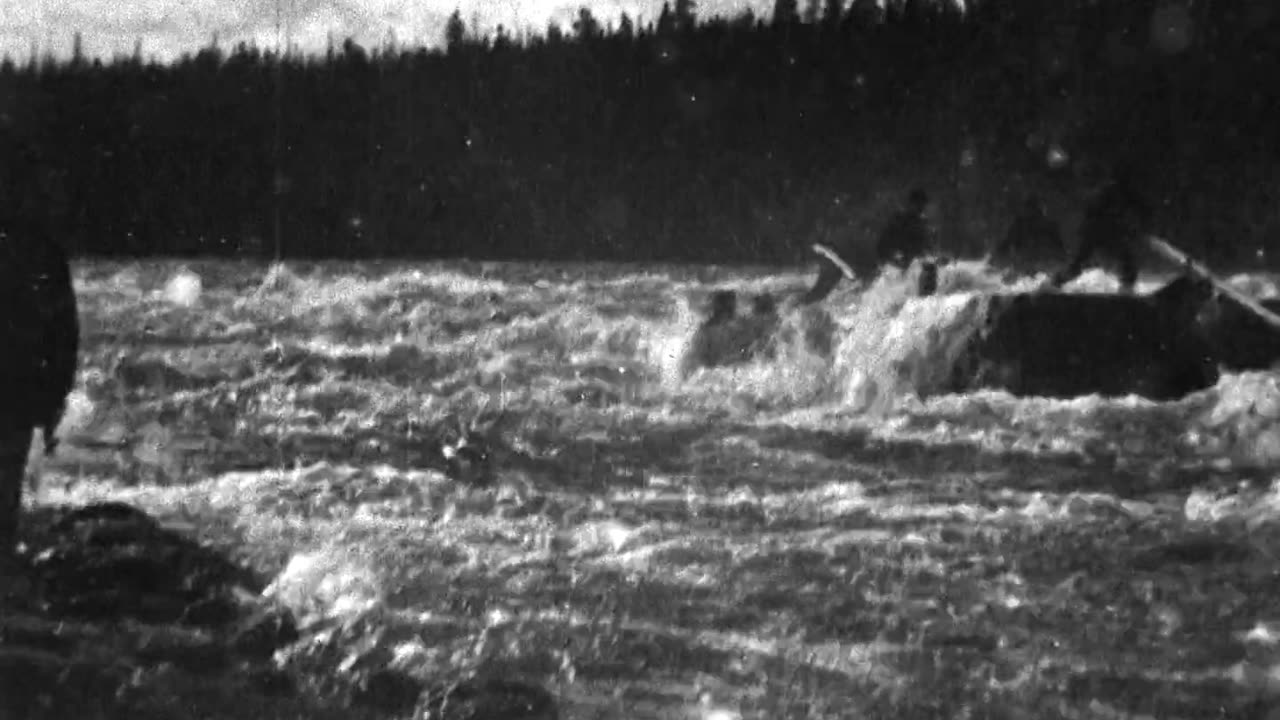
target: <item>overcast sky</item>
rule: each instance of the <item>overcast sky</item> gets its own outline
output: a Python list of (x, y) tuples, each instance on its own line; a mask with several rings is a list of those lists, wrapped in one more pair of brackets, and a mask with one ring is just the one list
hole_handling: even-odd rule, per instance
[[(203, 47), (216, 32), (224, 48), (241, 39), (255, 40), (262, 46), (275, 47), (277, 1), (288, 23), (293, 42), (308, 50), (323, 50), (330, 31), (339, 39), (349, 35), (366, 44), (375, 44), (392, 32), (403, 43), (437, 44), (442, 36), (445, 19), (457, 6), (469, 24), (474, 16), (489, 28), (501, 22), (511, 28), (525, 26), (541, 30), (553, 17), (567, 26), (579, 6), (586, 5), (602, 20), (616, 19), (622, 11), (653, 20), (662, 6), (661, 0), (387, 0), (0, 0), (0, 53), (25, 59), (35, 44), (60, 56), (69, 55), (75, 30), (82, 32), (85, 54), (107, 58), (114, 53), (131, 53), (137, 38), (142, 40), (144, 55), (165, 59)], [(698, 0), (698, 13), (705, 15), (733, 12), (750, 5), (759, 11), (771, 7), (771, 0)]]

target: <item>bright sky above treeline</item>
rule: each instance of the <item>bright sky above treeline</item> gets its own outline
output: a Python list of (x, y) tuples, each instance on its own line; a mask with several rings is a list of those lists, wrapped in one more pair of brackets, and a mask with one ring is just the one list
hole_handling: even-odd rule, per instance
[[(603, 22), (615, 21), (624, 11), (646, 23), (657, 18), (663, 0), (365, 0), (0, 0), (0, 52), (17, 60), (26, 59), (35, 50), (62, 58), (70, 57), (75, 31), (80, 31), (85, 55), (108, 59), (114, 54), (130, 54), (140, 39), (144, 56), (165, 61), (208, 45), (214, 34), (225, 49), (242, 40), (256, 42), (260, 47), (275, 48), (277, 43), (276, 18), (279, 9), (291, 43), (305, 52), (324, 51), (331, 33), (337, 40), (350, 36), (366, 46), (375, 46), (392, 36), (399, 44), (440, 44), (448, 15), (458, 8), (469, 26), (475, 21), (486, 31), (501, 23), (512, 31), (522, 27), (542, 32), (552, 19), (568, 29), (579, 7), (586, 6)], [(734, 14), (745, 8), (767, 13), (772, 0), (697, 0), (698, 15)]]

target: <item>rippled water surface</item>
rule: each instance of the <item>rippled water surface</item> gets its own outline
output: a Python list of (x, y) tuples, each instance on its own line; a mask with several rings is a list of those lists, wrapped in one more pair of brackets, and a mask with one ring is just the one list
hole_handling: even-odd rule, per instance
[[(1034, 287), (1038, 277), (1007, 284), (978, 262), (947, 267), (938, 298), (911, 298), (908, 279), (884, 275), (865, 291), (838, 290), (825, 305), (837, 325), (833, 358), (817, 357), (791, 342), (774, 361), (680, 375), (680, 364), (706, 293), (716, 287), (787, 294), (805, 287), (809, 273), (703, 268), (479, 264), (251, 265), (83, 264), (76, 273), (85, 337), (83, 375), (62, 432), (70, 441), (43, 469), (41, 503), (115, 497), (194, 518), (212, 540), (237, 547), (270, 573), (301, 553), (326, 553), (367, 580), (365, 591), (396, 613), (437, 613), (456, 629), (440, 643), (466, 644), (496, 623), (515, 640), (488, 654), (557, 689), (568, 717), (858, 717), (957, 716), (960, 708), (1001, 717), (1203, 717), (1253, 700), (1232, 675), (1231, 634), (1266, 620), (1273, 570), (1265, 544), (1272, 469), (1280, 459), (1280, 392), (1271, 373), (1228, 375), (1207, 391), (1164, 405), (1137, 398), (1015, 399), (1001, 392), (929, 397), (975, 321), (971, 299), (983, 291)], [(479, 493), (442, 475), (436, 439), (458, 423), (482, 425), (492, 442), (496, 489)], [(1256, 551), (1234, 565), (1149, 560), (1162, 549), (1208, 536)], [(1241, 276), (1231, 281), (1256, 296), (1275, 293), (1271, 279)], [(1076, 283), (1076, 289), (1107, 289), (1115, 279), (1095, 270)], [(789, 310), (783, 324), (801, 330), (810, 320)]]

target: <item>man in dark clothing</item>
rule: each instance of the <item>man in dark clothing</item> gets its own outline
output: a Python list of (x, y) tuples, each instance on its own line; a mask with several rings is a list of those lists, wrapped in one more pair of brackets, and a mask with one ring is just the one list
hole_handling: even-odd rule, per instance
[(876, 258), (879, 263), (892, 265), (903, 270), (927, 251), (935, 248), (935, 233), (925, 215), (929, 205), (928, 194), (922, 189), (916, 188), (909, 194), (906, 206), (891, 218), (878, 239), (876, 250)]
[(1128, 174), (1117, 173), (1088, 206), (1080, 230), (1080, 242), (1070, 263), (1052, 277), (1051, 287), (1059, 288), (1079, 276), (1087, 262), (1096, 254), (1108, 256), (1118, 264), (1122, 289), (1126, 292), (1133, 292), (1138, 273), (1138, 246), (1151, 221), (1151, 209)]
[(1026, 262), (1044, 252), (1051, 251), (1056, 254), (1064, 250), (1059, 224), (1049, 217), (1042, 199), (1034, 193), (1027, 198), (1022, 211), (1014, 220), (1003, 239), (994, 248), (991, 257), (992, 261), (1001, 265), (1021, 268)]
[[(889, 221), (878, 238), (875, 250), (876, 266), (891, 265), (904, 270), (914, 260), (935, 246), (935, 234), (925, 215), (930, 200), (924, 190), (917, 188), (909, 194), (906, 207), (896, 213)], [(819, 276), (814, 285), (798, 302), (803, 305), (821, 301), (831, 293), (845, 274), (834, 262), (825, 259), (820, 265)], [(858, 274), (862, 277), (864, 268), (859, 267)], [(851, 252), (846, 258), (856, 255)]]
[(66, 399), (74, 384), (77, 362), (79, 328), (78, 313), (68, 259), (63, 248), (44, 231), (7, 218), (0, 218), (0, 341), (5, 345), (0, 357), (0, 585), (5, 584), (4, 576), (13, 571), (13, 555), (17, 534), (27, 457), (34, 429), (42, 429), (46, 454), (52, 454), (58, 444), (54, 433), (64, 413)]

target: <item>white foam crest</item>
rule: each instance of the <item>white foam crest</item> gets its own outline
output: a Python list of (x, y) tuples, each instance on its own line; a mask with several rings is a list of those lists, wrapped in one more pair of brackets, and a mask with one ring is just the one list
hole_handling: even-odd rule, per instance
[(1233, 288), (1248, 296), (1260, 299), (1273, 299), (1280, 295), (1280, 289), (1274, 276), (1266, 275), (1239, 273), (1223, 279)]
[(696, 330), (701, 321), (699, 313), (694, 309), (686, 296), (680, 295), (676, 301), (675, 316), (667, 323), (655, 324), (642, 342), (641, 351), (649, 362), (657, 369), (663, 387), (670, 389), (678, 387), (683, 381), (683, 367)]
[(1203, 407), (1191, 416), (1184, 439), (1204, 453), (1222, 456), (1237, 465), (1270, 467), (1280, 465), (1280, 377), (1273, 373), (1252, 372), (1228, 375), (1221, 380)]
[(199, 301), (203, 290), (203, 283), (200, 275), (184, 267), (169, 278), (161, 292), (162, 297), (171, 304), (182, 307), (192, 307)]
[(322, 549), (294, 554), (284, 569), (264, 591), (264, 596), (277, 600), (306, 620), (353, 618), (380, 605), (383, 597), (381, 582), (371, 562), (348, 547), (334, 545)]
[(836, 351), (836, 373), (843, 381), (843, 400), (850, 408), (877, 414), (892, 411), (901, 400), (914, 396), (926, 396), (942, 391), (965, 342), (985, 321), (987, 294), (969, 292), (924, 298), (907, 298), (899, 305), (891, 303), (869, 303), (858, 309)]

